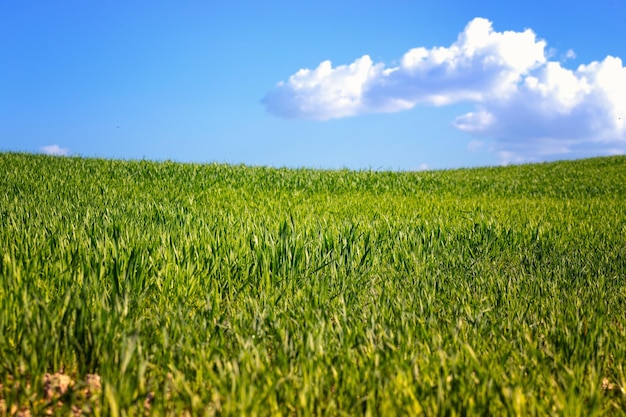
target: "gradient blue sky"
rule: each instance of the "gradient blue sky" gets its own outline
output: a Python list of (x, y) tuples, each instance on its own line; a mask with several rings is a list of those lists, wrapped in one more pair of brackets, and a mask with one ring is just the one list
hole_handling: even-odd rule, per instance
[(623, 0), (502, 2), (485, 0), (424, 2), (403, 0), (317, 1), (65, 1), (0, 0), (0, 149), (93, 157), (234, 163), (294, 167), (415, 170), (492, 165), (626, 153), (626, 128), (626, 4)]

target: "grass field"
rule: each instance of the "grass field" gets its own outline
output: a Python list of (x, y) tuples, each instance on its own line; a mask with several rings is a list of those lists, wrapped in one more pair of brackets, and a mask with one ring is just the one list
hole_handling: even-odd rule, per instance
[(425, 172), (332, 171), (106, 160), (0, 153), (0, 415), (83, 414), (110, 415), (385, 415), (626, 415), (626, 156), (519, 166)]

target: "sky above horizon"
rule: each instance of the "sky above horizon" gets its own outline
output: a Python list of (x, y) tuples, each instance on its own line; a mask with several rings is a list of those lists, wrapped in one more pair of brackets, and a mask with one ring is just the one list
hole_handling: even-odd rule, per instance
[(0, 150), (107, 158), (167, 160), (295, 167), (412, 170), (454, 168), (557, 160), (626, 153), (626, 4), (622, 0), (497, 2), (492, 0), (423, 2), (405, 0), (369, 1), (187, 1), (183, 2), (111, 0), (107, 2), (0, 0)]

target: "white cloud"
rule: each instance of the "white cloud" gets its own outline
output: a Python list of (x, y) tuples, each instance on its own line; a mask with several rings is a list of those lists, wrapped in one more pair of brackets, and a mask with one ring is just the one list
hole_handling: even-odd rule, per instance
[(484, 146), (484, 142), (479, 140), (472, 140), (472, 141), (468, 143), (467, 148), (468, 151), (472, 152), (476, 152), (483, 148)]
[(50, 145), (41, 147), (39, 150), (43, 153), (48, 155), (61, 156), (65, 156), (69, 155), (69, 149), (67, 148), (63, 148), (58, 145), (54, 144), (55, 145)]
[(332, 69), (331, 61), (324, 61), (315, 70), (302, 69), (288, 79), (287, 83), (279, 83), (276, 90), (268, 94), (265, 99), (268, 109), (280, 116), (298, 118), (321, 119), (340, 118), (354, 115), (364, 111), (363, 92), (366, 85), (371, 81), (379, 77), (384, 66), (380, 64), (374, 65), (370, 57), (365, 55), (349, 65), (342, 65)]
[[(383, 63), (374, 63), (367, 54), (348, 65), (332, 66), (330, 61), (323, 62), (314, 70), (302, 69), (267, 94), (262, 101), (269, 112), (282, 117), (324, 120), (368, 113), (403, 111), (420, 104), (440, 106), (460, 102), (474, 103), (477, 109), (454, 119), (453, 126), (484, 140), (493, 140), (492, 149), (505, 163), (539, 159), (557, 155), (626, 152), (626, 69), (619, 58), (608, 56), (602, 61), (581, 65), (575, 71), (564, 67), (560, 63), (550, 60), (546, 42), (537, 38), (533, 30), (496, 32), (488, 19), (475, 18), (449, 47), (415, 48), (405, 53), (397, 66), (388, 67)], [(576, 57), (572, 49), (564, 55), (570, 59)]]
[(492, 94), (505, 94), (513, 89), (521, 76), (544, 62), (545, 41), (538, 41), (532, 31), (500, 33), (493, 31), (491, 22), (485, 19), (477, 18), (470, 22), (451, 47), (415, 48), (405, 53), (399, 66), (387, 68), (383, 63), (374, 64), (368, 54), (347, 65), (341, 65), (333, 68), (330, 61), (324, 61), (315, 70), (301, 69), (286, 82), (281, 82), (262, 99), (269, 112), (284, 117), (322, 120), (345, 117), (368, 112), (389, 112), (409, 109), (419, 103), (443, 105), (464, 100), (481, 101)]
[(505, 162), (538, 160), (561, 155), (581, 156), (595, 154), (610, 154), (618, 150), (626, 151), (626, 124), (622, 115), (626, 114), (626, 69), (619, 58), (608, 57), (603, 61), (580, 66), (577, 70), (569, 70), (554, 62), (550, 62), (525, 78), (523, 83), (517, 85), (514, 94), (503, 100), (490, 100), (479, 103), (477, 110), (458, 117), (454, 122), (454, 126), (475, 136), (494, 139), (494, 149), (502, 155)]

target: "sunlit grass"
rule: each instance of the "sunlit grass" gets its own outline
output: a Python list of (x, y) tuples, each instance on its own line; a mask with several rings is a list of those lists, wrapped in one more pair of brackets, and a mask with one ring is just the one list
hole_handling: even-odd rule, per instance
[[(163, 163), (0, 154), (0, 416), (22, 411), (114, 415), (160, 414), (223, 415), (597, 415), (626, 413), (626, 157), (615, 157), (512, 167), (406, 173), (271, 169), (240, 166)], [(63, 374), (71, 380), (68, 390), (50, 390)]]

